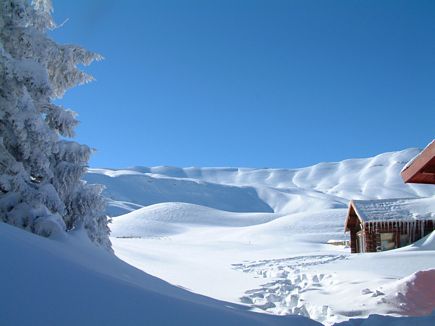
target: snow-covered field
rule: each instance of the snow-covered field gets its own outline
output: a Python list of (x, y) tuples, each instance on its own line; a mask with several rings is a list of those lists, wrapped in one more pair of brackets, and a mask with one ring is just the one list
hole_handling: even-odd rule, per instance
[[(347, 248), (327, 244), (327, 240), (345, 240), (344, 223), (349, 199), (372, 199), (432, 197), (435, 201), (435, 185), (405, 185), (400, 177), (400, 170), (417, 152), (417, 148), (398, 152), (382, 154), (372, 158), (348, 160), (336, 163), (322, 163), (304, 169), (278, 169), (138, 167), (126, 169), (91, 169), (86, 177), (89, 182), (106, 184), (106, 195), (111, 199), (108, 211), (114, 217), (111, 226), (113, 247), (118, 257), (143, 271), (193, 292), (221, 300), (243, 304), (257, 311), (282, 315), (297, 314), (309, 317), (328, 325), (354, 318), (366, 317), (370, 314), (385, 314), (397, 316), (428, 315), (435, 307), (435, 255), (434, 234), (413, 246), (383, 253), (350, 255)], [(416, 319), (421, 323), (434, 323), (434, 317)], [(382, 317), (371, 317), (372, 323), (386, 323)]]

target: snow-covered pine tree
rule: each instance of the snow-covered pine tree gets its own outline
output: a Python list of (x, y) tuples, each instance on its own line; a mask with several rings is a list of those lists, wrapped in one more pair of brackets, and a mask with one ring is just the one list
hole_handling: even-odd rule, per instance
[(90, 239), (99, 245), (111, 250), (107, 218), (103, 213), (105, 205), (100, 186), (87, 184), (81, 179), (86, 169), (91, 152), (89, 147), (65, 139), (73, 137), (74, 129), (78, 122), (74, 112), (54, 104), (53, 100), (62, 96), (68, 88), (91, 81), (92, 77), (78, 69), (77, 65), (87, 65), (102, 57), (78, 46), (57, 44), (47, 36), (47, 32), (55, 26), (52, 17), (51, 0), (35, 0), (31, 3), (27, 0), (0, 0), (0, 220), (44, 236), (48, 236), (75, 229), (85, 229)]

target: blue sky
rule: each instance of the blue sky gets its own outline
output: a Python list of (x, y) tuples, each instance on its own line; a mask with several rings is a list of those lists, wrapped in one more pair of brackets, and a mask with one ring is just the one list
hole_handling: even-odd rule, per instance
[(90, 164), (95, 167), (117, 167), (141, 165), (281, 167), (302, 167), (324, 161), (337, 161), (348, 158), (372, 156), (383, 152), (425, 146), (435, 135), (435, 1), (366, 0), (315, 1), (231, 0), (165, 1), (53, 0), (55, 20), (59, 23), (69, 19), (62, 28), (52, 32), (52, 37), (62, 43), (75, 43), (102, 54), (106, 59), (85, 69), (96, 77), (96, 82), (70, 90), (60, 102), (78, 112), (81, 124), (77, 130), (77, 140), (98, 149)]

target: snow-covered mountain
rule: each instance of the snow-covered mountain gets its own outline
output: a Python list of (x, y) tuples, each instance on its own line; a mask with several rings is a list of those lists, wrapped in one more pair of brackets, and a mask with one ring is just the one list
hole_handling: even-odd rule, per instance
[(211, 168), (139, 167), (123, 169), (90, 169), (86, 177), (88, 182), (106, 185), (105, 195), (110, 199), (108, 213), (113, 216), (124, 214), (142, 207), (163, 202), (185, 202), (233, 212), (270, 212), (290, 214), (325, 209), (346, 207), (349, 199), (376, 199), (410, 197), (425, 197), (435, 195), (434, 187), (430, 185), (416, 185), (404, 184), (400, 176), (400, 171), (406, 163), (418, 153), (419, 149), (409, 149), (401, 151), (381, 154), (371, 158), (351, 159), (334, 163), (320, 163), (310, 167), (298, 169)]

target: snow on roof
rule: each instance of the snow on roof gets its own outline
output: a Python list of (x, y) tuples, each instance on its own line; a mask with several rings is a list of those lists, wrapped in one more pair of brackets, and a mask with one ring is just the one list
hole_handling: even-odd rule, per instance
[(424, 198), (408, 198), (396, 199), (374, 200), (352, 200), (351, 204), (354, 208), (358, 216), (365, 222), (379, 221), (404, 220), (410, 221), (419, 220), (435, 220), (435, 195), (434, 197)]

